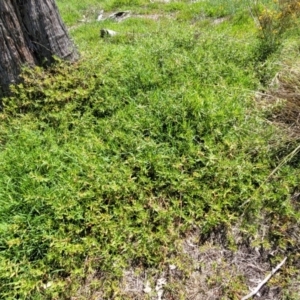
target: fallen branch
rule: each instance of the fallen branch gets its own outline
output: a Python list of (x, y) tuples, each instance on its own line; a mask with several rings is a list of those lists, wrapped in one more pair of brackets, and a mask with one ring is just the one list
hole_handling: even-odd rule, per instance
[(287, 259), (287, 257), (286, 257), (275, 267), (277, 268), (272, 269), (271, 273), (256, 287), (253, 291), (241, 299), (242, 300), (246, 300), (256, 295), (263, 286), (264, 285), (268, 282), (273, 275), (280, 269)]

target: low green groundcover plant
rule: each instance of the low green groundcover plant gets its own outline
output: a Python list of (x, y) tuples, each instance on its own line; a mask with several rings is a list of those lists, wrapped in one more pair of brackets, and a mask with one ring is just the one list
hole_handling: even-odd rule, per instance
[[(266, 242), (286, 247), (287, 229), (276, 225), (295, 221), (298, 217), (290, 202), (290, 193), (298, 185), (297, 158), (285, 164), (272, 176), (268, 177), (285, 154), (277, 155), (284, 138), (279, 130), (266, 121), (253, 102), (254, 91), (261, 88), (257, 51), (258, 40), (251, 17), (240, 18), (248, 10), (236, 12), (227, 7), (228, 21), (217, 26), (197, 16), (197, 11), (202, 7), (203, 14), (209, 5), (183, 1), (174, 11), (179, 17), (161, 18), (159, 22), (140, 17), (128, 19), (121, 24), (105, 21), (108, 25), (121, 32), (116, 38), (99, 40), (99, 23), (94, 22), (75, 27), (72, 34), (82, 53), (81, 61), (71, 65), (59, 61), (49, 70), (38, 68), (24, 70), (22, 84), (12, 87), (12, 95), (3, 99), (4, 110), (0, 117), (0, 299), (66, 299), (72, 296), (89, 273), (97, 272), (104, 281), (102, 288), (107, 299), (112, 299), (116, 288), (115, 281), (130, 264), (160, 268), (178, 253), (177, 241), (190, 230), (197, 228), (205, 235), (221, 225), (227, 228), (239, 223), (248, 236), (255, 236), (261, 219), (268, 216), (278, 220), (273, 232), (277, 239)], [(121, 9), (129, 5), (129, 1), (119, 1)], [(240, 33), (238, 27), (250, 29), (248, 34)], [(149, 8), (156, 12), (158, 6), (149, 3)], [(68, 9), (62, 11), (64, 18), (68, 18)]]

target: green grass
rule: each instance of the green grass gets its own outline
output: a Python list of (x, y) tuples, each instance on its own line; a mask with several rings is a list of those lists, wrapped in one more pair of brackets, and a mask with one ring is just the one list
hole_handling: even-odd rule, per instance
[[(293, 208), (290, 198), (291, 191), (299, 185), (298, 163), (296, 159), (285, 164), (270, 180), (265, 180), (282, 159), (278, 153), (285, 139), (280, 130), (268, 122), (253, 102), (254, 92), (262, 88), (261, 73), (266, 63), (259, 61), (257, 54), (258, 40), (253, 22), (247, 15), (247, 6), (240, 1), (235, 5), (217, 1), (207, 1), (191, 4), (187, 1), (167, 4), (151, 4), (147, 1), (59, 1), (58, 5), (66, 24), (75, 26), (70, 32), (82, 55), (81, 60), (72, 66), (59, 61), (51, 70), (24, 70), (24, 83), (13, 88), (14, 95), (4, 99), (4, 111), (0, 116), (0, 299), (67, 299), (74, 295), (89, 273), (98, 272), (103, 281), (100, 285), (109, 300), (119, 293), (116, 283), (123, 270), (130, 264), (161, 268), (178, 254), (177, 242), (190, 230), (197, 227), (205, 235), (221, 225), (229, 228), (238, 223), (255, 242), (284, 250), (296, 241), (288, 240), (286, 224), (298, 222), (299, 214)], [(134, 17), (119, 23), (108, 21), (77, 24), (83, 13), (92, 18), (100, 8), (112, 11), (116, 9), (131, 9), (143, 14), (172, 13), (172, 18), (163, 17), (158, 21)], [(277, 220), (271, 236), (262, 241), (255, 239), (261, 218), (272, 218)], [(119, 35), (110, 39), (99, 39), (99, 31), (102, 26), (118, 31)], [(228, 20), (218, 26), (210, 24), (210, 17), (229, 16)], [(284, 147), (284, 154), (292, 150), (293, 144)], [(266, 72), (272, 77), (276, 68), (269, 68)]]

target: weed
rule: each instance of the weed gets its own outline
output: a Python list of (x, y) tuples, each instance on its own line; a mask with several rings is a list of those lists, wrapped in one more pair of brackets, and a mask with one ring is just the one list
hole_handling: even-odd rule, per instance
[(265, 60), (269, 54), (273, 53), (280, 45), (281, 40), (282, 36), (287, 30), (291, 28), (297, 24), (297, 19), (300, 13), (300, 2), (296, 0), (274, 0), (273, 6), (267, 5), (263, 5), (262, 1), (254, 2), (251, 5), (251, 10), (255, 17), (259, 25), (259, 31), (260, 45), (259, 50), (262, 60)]

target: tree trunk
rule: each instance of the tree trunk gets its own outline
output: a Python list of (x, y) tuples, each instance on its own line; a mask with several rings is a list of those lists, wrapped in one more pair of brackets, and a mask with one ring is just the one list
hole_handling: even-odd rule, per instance
[(0, 86), (3, 90), (7, 90), (9, 84), (18, 82), (22, 64), (33, 66), (39, 64), (48, 64), (53, 62), (53, 55), (65, 60), (73, 61), (78, 58), (78, 54), (59, 15), (57, 7), (54, 0), (0, 0)]

